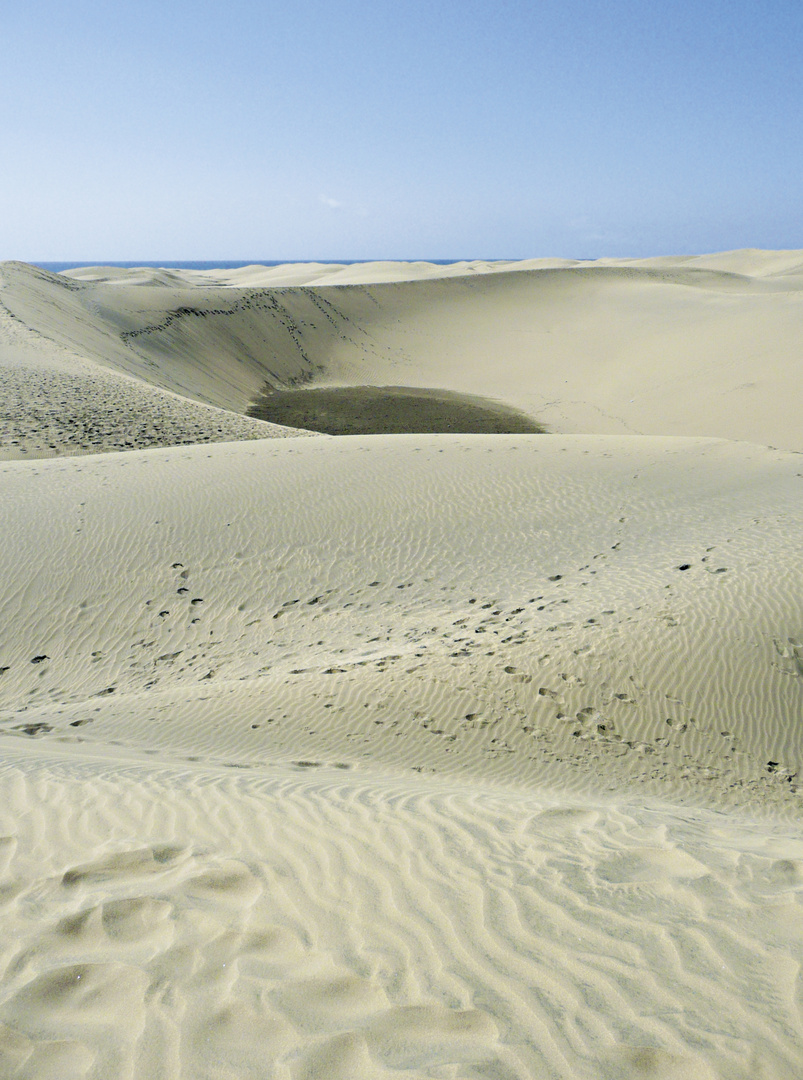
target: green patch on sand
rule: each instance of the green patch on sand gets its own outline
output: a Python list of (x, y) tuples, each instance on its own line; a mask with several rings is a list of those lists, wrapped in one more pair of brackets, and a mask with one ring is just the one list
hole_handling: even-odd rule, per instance
[(247, 410), (249, 416), (279, 424), (334, 435), (427, 433), (544, 433), (546, 429), (522, 412), (490, 399), (439, 389), (410, 387), (357, 385), (353, 386), (300, 388), (285, 390), (267, 389)]

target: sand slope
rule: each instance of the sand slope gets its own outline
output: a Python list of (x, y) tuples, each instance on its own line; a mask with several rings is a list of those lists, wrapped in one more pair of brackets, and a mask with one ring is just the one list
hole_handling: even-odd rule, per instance
[[(55, 458), (0, 461), (0, 909), (0, 1077), (210, 1080), (540, 1079), (793, 1080), (803, 1072), (803, 784), (803, 588), (799, 572), (803, 515), (803, 465), (793, 418), (800, 253), (727, 253), (721, 256), (593, 266), (299, 267), (208, 273), (80, 271), (72, 284), (17, 264), (4, 264), (2, 370), (25, 383), (4, 423), (29, 426), (3, 453)], [(549, 413), (584, 433), (258, 438), (284, 431), (235, 414), (270, 368), (285, 386), (307, 369), (314, 381), (430, 386), (490, 396), (544, 417), (541, 382), (572, 384)], [(127, 452), (85, 453), (77, 423), (104, 424), (101, 448), (123, 438), (125, 409), (159, 408), (151, 434), (129, 427)], [(608, 419), (583, 428), (606, 392), (623, 409), (623, 388), (641, 380), (632, 436)], [(728, 407), (730, 383), (750, 368), (755, 412)], [(775, 415), (774, 448), (739, 440)], [(559, 339), (531, 351), (536, 326), (550, 319)]]
[[(106, 363), (104, 349), (108, 339), (93, 333), (83, 311), (77, 319), (73, 310), (64, 311), (59, 301), (65, 290), (64, 279), (31, 268), (7, 263), (0, 270), (0, 459), (37, 458), (156, 446), (294, 435), (299, 433), (242, 416), (153, 385), (145, 370)], [(15, 288), (27, 300), (32, 289), (18, 286), (20, 280), (45, 291), (38, 308), (46, 313), (39, 330), (13, 313)]]
[(2, 302), (21, 324), (98, 364), (198, 402), (243, 412), (265, 386), (362, 384), (435, 387), (488, 397), (524, 410), (555, 433), (641, 434), (725, 437), (803, 450), (798, 404), (803, 394), (800, 329), (803, 318), (803, 253), (738, 252), (709, 257), (644, 260), (602, 260), (587, 265), (545, 260), (515, 264), (457, 264), (451, 269), (425, 264), (369, 264), (356, 267), (247, 269), (225, 272), (86, 270), (55, 276), (21, 264), (3, 263)]
[(803, 465), (799, 456), (720, 441), (541, 436), (380, 436), (246, 442), (4, 466), (1, 473), (8, 522), (3, 556), (5, 593), (0, 713), (17, 730), (46, 722), (46, 738), (121, 738), (120, 709), (133, 727), (129, 741), (196, 751), (202, 737), (221, 759), (273, 757), (283, 744), (291, 754), (341, 754), (382, 761), (438, 766), (524, 779), (577, 756), (595, 771), (654, 776), (669, 784), (703, 769), (722, 798), (737, 776), (758, 783), (775, 760), (770, 788), (786, 792), (803, 756), (802, 730), (785, 721), (803, 709), (803, 681), (797, 668), (803, 600), (797, 563), (803, 520)]
[(192, 764), (182, 768), (102, 763), (60, 754), (29, 757), (5, 754), (2, 810), (11, 860), (4, 884), (2, 1058), (6, 1076), (279, 1077), (605, 1077), (717, 1078), (796, 1077), (800, 1064), (799, 971), (803, 845), (788, 826), (763, 825), (659, 805), (604, 804), (325, 769), (223, 773)]

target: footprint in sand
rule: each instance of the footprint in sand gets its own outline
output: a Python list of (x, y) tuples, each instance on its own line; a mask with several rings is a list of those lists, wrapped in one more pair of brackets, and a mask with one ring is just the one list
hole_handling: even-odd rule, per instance
[(163, 873), (177, 865), (190, 854), (184, 848), (167, 845), (163, 845), (121, 852), (65, 871), (62, 878), (62, 885), (69, 887), (134, 878), (139, 878)]

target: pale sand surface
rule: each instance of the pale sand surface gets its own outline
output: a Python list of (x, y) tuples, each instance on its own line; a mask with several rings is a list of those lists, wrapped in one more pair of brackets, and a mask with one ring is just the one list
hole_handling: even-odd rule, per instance
[[(195, 402), (243, 413), (267, 385), (278, 389), (300, 384), (432, 387), (485, 397), (522, 410), (555, 433), (715, 436), (803, 451), (801, 333), (803, 318), (803, 252), (737, 252), (693, 258), (603, 261), (585, 264), (543, 259), (519, 264), (462, 263), (450, 269), (427, 264), (375, 264), (210, 271), (87, 269), (57, 276), (16, 262), (0, 266), (0, 315), (25, 332), (37, 356), (43, 344), (60, 373), (74, 355), (105, 379), (133, 376), (138, 394), (154, 394), (154, 409), (172, 418), (179, 404), (156, 389), (181, 395), (183, 410)], [(210, 427), (225, 437), (225, 418), (196, 410), (191, 421), (180, 416), (173, 423)], [(33, 365), (0, 346), (0, 366)], [(104, 442), (98, 449), (124, 448)]]
[[(803, 756), (803, 428), (800, 424), (803, 252), (736, 252), (704, 257), (629, 261), (298, 266), (203, 272), (97, 268), (56, 276), (19, 263), (1, 266), (0, 563), (0, 1077), (171, 1080), (446, 1078), (450, 1080), (796, 1080), (803, 1071), (803, 785), (798, 774)], [(487, 398), (523, 411), (552, 434), (305, 435), (241, 415), (267, 385), (424, 387)]]

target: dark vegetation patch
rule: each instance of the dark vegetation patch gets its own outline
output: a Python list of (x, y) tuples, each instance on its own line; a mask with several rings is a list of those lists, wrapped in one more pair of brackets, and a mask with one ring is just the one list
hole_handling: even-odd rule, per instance
[(483, 433), (540, 434), (547, 430), (523, 413), (493, 400), (439, 389), (358, 385), (342, 387), (297, 388), (286, 390), (267, 389), (247, 410), (249, 416), (274, 423), (332, 435), (430, 433)]

